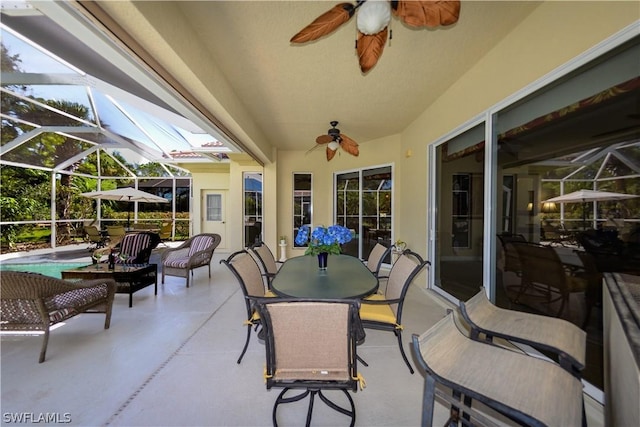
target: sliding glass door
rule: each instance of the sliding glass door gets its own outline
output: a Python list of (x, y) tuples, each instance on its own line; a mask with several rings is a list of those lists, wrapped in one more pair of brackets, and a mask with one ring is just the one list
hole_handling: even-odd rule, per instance
[(392, 244), (393, 215), (392, 210), (393, 203), (392, 166), (381, 166), (377, 167), (335, 174), (335, 215), (336, 223), (349, 228), (352, 232), (354, 239), (343, 247), (343, 253), (362, 258), (366, 258), (376, 242), (388, 247)]

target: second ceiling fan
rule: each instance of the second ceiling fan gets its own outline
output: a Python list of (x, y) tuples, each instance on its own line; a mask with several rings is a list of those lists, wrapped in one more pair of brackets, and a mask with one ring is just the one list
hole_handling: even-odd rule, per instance
[(323, 144), (327, 144), (326, 149), (326, 153), (327, 161), (330, 161), (335, 155), (338, 148), (341, 148), (348, 153), (355, 156), (359, 155), (358, 145), (354, 140), (343, 134), (340, 131), (337, 127), (339, 121), (331, 121), (330, 124), (333, 127), (327, 131), (327, 134), (321, 135), (316, 138), (316, 143), (320, 145)]

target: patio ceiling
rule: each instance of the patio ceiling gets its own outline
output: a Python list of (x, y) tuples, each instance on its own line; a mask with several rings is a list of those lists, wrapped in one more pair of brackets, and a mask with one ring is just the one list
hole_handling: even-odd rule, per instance
[[(69, 86), (70, 81), (80, 83), (78, 97), (97, 100), (91, 123), (82, 123), (82, 139), (94, 134), (90, 149), (130, 150), (166, 165), (220, 157), (219, 153), (247, 153), (260, 162), (269, 159), (274, 150), (308, 150), (317, 136), (327, 131), (329, 120), (338, 119), (343, 132), (361, 143), (401, 132), (461, 75), (540, 4), (536, 2), (463, 2), (460, 22), (444, 29), (421, 31), (394, 24), (394, 38), (376, 67), (366, 75), (362, 75), (352, 51), (353, 33), (343, 27), (334, 33), (307, 46), (294, 46), (287, 41), (294, 33), (333, 4), (321, 1), (299, 2), (154, 2), (84, 2), (74, 7), (75, 2), (36, 2), (35, 6), (10, 10), (8, 4), (29, 5), (24, 2), (3, 2), (2, 24), (18, 31), (84, 73), (39, 72), (35, 75), (2, 74), (2, 82), (42, 87), (43, 83)], [(144, 64), (135, 64), (101, 34), (69, 10), (89, 7), (107, 12), (113, 28), (120, 26), (138, 46), (152, 52), (159, 63), (171, 61), (170, 52), (174, 51), (167, 28), (153, 27), (163, 37), (154, 38), (151, 31), (142, 30), (154, 26), (154, 11), (161, 7), (176, 11), (174, 36), (183, 36), (202, 46), (202, 60), (217, 68), (235, 96), (236, 106), (219, 100), (220, 110), (210, 112), (218, 115), (222, 130), (178, 96)], [(517, 151), (533, 150), (565, 156), (556, 150), (558, 140), (575, 142), (575, 151), (584, 152), (584, 140), (594, 145), (595, 135), (602, 151), (615, 144), (638, 143), (637, 103), (627, 102), (607, 110), (583, 115), (580, 119), (554, 128), (555, 140), (541, 133), (521, 138)], [(152, 118), (136, 119), (134, 124), (150, 124), (146, 131), (131, 131), (131, 118), (139, 111), (152, 112)], [(232, 111), (241, 104), (251, 118), (245, 127)], [(212, 83), (201, 96), (216, 98), (225, 90)], [(191, 145), (184, 131), (193, 135), (209, 135), (211, 139)], [(185, 86), (193, 85), (192, 76), (173, 74), (174, 81)], [(630, 125), (627, 135), (601, 136)], [(132, 21), (138, 21), (141, 30), (132, 26)], [(430, 52), (426, 55), (415, 55), (416, 51)], [(157, 133), (163, 133), (162, 141), (155, 138)], [(124, 122), (114, 121), (118, 115)]]

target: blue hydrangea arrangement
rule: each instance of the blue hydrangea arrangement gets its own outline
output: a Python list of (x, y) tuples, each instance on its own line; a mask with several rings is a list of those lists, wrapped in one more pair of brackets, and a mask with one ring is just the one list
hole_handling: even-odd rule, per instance
[(331, 254), (341, 254), (341, 245), (350, 241), (353, 238), (349, 229), (340, 225), (333, 225), (328, 227), (320, 226), (316, 227), (312, 232), (309, 226), (305, 225), (299, 229), (295, 239), (295, 243), (300, 246), (308, 245), (305, 255), (316, 255), (323, 252)]

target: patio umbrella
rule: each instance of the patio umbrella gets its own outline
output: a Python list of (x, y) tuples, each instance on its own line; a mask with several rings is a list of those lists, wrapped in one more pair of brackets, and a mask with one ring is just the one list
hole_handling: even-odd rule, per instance
[(130, 187), (124, 187), (111, 190), (104, 190), (81, 193), (82, 196), (90, 198), (130, 202), (129, 206), (127, 223), (127, 227), (130, 227), (131, 202), (160, 203), (169, 203), (167, 199)]
[(567, 203), (583, 203), (583, 224), (586, 223), (586, 205), (588, 202), (599, 201), (613, 201), (622, 200), (639, 197), (638, 195), (611, 192), (585, 189), (576, 191), (542, 201), (544, 202)]

